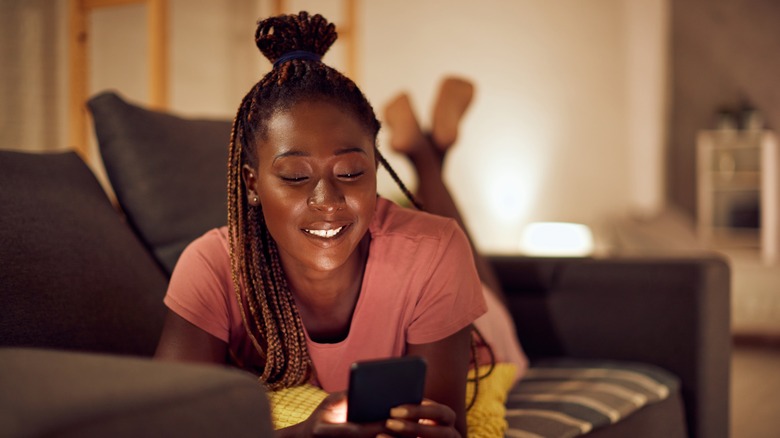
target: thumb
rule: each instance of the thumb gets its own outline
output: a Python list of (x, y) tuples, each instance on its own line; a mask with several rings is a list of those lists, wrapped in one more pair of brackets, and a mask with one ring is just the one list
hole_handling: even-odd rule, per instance
[(320, 404), (317, 409), (321, 412), (321, 419), (328, 423), (345, 423), (347, 416), (347, 401), (346, 394), (342, 392), (339, 392), (328, 395)]

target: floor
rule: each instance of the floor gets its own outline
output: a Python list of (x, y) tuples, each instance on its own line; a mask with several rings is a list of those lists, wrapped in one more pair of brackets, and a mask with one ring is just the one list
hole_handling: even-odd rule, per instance
[(735, 346), (733, 352), (732, 360), (731, 399), (731, 438), (775, 438), (780, 437), (780, 347), (752, 346)]

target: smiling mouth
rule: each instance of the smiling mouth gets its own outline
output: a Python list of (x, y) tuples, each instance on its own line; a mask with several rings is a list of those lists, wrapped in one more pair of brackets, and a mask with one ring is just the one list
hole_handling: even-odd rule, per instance
[(317, 230), (303, 229), (307, 233), (319, 237), (328, 239), (333, 238), (340, 234), (347, 226), (343, 226), (334, 229), (322, 230)]

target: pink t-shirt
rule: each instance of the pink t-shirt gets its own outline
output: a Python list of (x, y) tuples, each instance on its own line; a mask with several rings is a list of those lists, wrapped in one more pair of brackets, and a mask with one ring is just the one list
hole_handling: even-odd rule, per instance
[[(315, 368), (314, 382), (329, 392), (346, 390), (350, 365), (355, 361), (404, 355), (407, 344), (423, 344), (437, 341), (455, 333), (472, 322), (486, 311), (486, 305), (467, 237), (453, 220), (400, 207), (379, 197), (374, 219), (369, 227), (371, 242), (362, 286), (348, 335), (343, 341), (331, 344), (315, 343), (307, 336), (307, 346)], [(244, 328), (231, 277), (226, 227), (210, 231), (189, 245), (180, 258), (173, 273), (164, 303), (173, 311), (188, 321), (228, 344), (233, 362), (251, 370), (259, 361)]]

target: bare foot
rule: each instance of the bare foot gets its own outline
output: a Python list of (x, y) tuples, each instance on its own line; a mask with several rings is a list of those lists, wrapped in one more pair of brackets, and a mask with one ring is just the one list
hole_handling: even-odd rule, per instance
[(402, 93), (385, 106), (384, 113), (384, 117), (387, 124), (391, 129), (390, 146), (397, 152), (407, 155), (414, 153), (425, 145), (426, 140), (421, 130), (411, 105), (408, 95)]
[(433, 109), (432, 132), (432, 137), (435, 144), (440, 150), (446, 150), (456, 141), (458, 134), (458, 126), (470, 103), (473, 97), (474, 91), (474, 86), (467, 80), (455, 77), (448, 77), (444, 79), (440, 88), (438, 97)]

